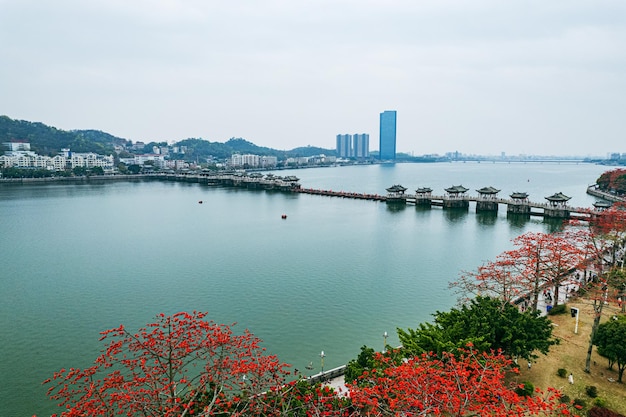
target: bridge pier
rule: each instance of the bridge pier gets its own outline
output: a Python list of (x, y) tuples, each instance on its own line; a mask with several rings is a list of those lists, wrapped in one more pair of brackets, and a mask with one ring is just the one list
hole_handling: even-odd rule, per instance
[(443, 208), (446, 209), (463, 209), (467, 210), (469, 207), (469, 200), (461, 199), (447, 199), (447, 198), (443, 200)]
[(478, 200), (476, 203), (476, 211), (479, 212), (497, 212), (499, 203), (496, 201), (484, 201)]
[(527, 204), (516, 204), (510, 203), (508, 204), (507, 205), (507, 213), (514, 214), (530, 215), (531, 210), (529, 205)]
[(563, 207), (551, 207), (549, 208), (545, 208), (544, 211), (544, 215), (545, 217), (554, 218), (569, 218), (570, 216), (570, 212), (567, 208)]

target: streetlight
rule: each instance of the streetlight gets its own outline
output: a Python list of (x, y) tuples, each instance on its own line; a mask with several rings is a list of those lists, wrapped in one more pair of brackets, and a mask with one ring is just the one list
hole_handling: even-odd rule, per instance
[(325, 354), (323, 350), (322, 350), (320, 354), (321, 362), (321, 374), (323, 380), (324, 368), (324, 359), (326, 355)]
[(387, 340), (388, 334), (386, 331), (383, 334), (384, 342), (383, 349), (383, 353), (386, 353)]
[(575, 333), (576, 335), (578, 331), (579, 315), (579, 309), (575, 307), (572, 307), (570, 308), (571, 316), (576, 318), (575, 325)]

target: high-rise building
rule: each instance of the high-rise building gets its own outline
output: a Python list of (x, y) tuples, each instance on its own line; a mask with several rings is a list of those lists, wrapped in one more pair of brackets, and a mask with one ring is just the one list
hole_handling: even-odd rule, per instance
[(369, 134), (362, 133), (364, 134), (353, 134), (353, 145), (352, 147), (353, 151), (353, 156), (357, 158), (365, 158), (369, 157)]
[(353, 156), (352, 139), (352, 135), (348, 134), (338, 134), (337, 137), (336, 148), (337, 156), (341, 158), (348, 158)]
[(396, 156), (396, 110), (387, 110), (380, 114), (380, 127), (379, 158), (382, 160), (395, 160)]

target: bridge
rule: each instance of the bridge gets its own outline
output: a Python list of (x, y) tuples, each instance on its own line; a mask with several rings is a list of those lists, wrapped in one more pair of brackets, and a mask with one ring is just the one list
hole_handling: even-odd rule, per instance
[[(610, 205), (601, 205), (591, 208), (574, 207), (567, 205), (569, 198), (559, 192), (547, 198), (547, 204), (528, 201), (528, 195), (524, 193), (513, 193), (510, 198), (500, 198), (495, 195), (500, 191), (492, 187), (488, 187), (478, 190), (478, 196), (472, 196), (464, 193), (469, 190), (462, 186), (454, 186), (446, 189), (446, 195), (433, 195), (431, 188), (418, 188), (414, 194), (405, 194), (406, 188), (399, 185), (395, 185), (387, 189), (387, 195), (328, 190), (309, 188), (303, 188), (299, 183), (299, 178), (292, 176), (283, 177), (270, 174), (264, 175), (260, 173), (215, 173), (210, 172), (200, 174), (170, 173), (148, 174), (150, 178), (189, 182), (197, 182), (202, 184), (279, 191), (324, 196), (385, 202), (392, 205), (412, 205), (428, 207), (441, 207), (445, 209), (468, 209), (470, 203), (475, 203), (477, 212), (497, 212), (500, 204), (506, 206), (508, 214), (514, 214), (555, 218), (587, 220), (592, 216), (599, 213)], [(588, 190), (594, 188), (590, 186)]]

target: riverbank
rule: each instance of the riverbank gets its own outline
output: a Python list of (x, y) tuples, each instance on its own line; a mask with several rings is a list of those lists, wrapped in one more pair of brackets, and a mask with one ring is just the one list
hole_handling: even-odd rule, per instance
[(587, 187), (587, 194), (609, 201), (614, 202), (626, 202), (626, 198), (622, 198), (614, 194), (609, 193), (602, 191), (598, 189), (596, 184)]

